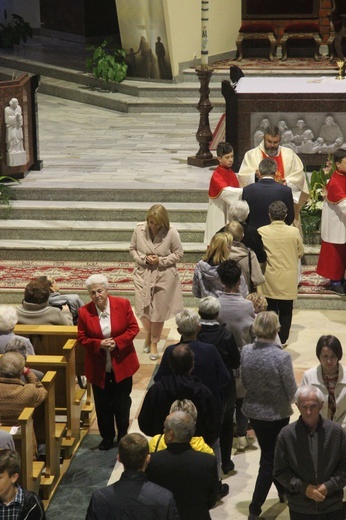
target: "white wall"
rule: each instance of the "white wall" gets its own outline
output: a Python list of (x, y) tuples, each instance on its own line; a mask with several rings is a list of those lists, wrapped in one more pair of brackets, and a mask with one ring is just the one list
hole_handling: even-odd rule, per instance
[[(195, 52), (197, 53), (197, 57), (200, 58), (201, 42), (201, 0), (163, 0), (166, 25), (172, 63), (173, 77), (179, 74), (179, 63), (192, 60)], [(209, 14), (208, 37), (209, 56), (217, 55), (222, 53), (229, 52), (236, 49), (235, 43), (241, 23), (241, 0), (209, 0)]]

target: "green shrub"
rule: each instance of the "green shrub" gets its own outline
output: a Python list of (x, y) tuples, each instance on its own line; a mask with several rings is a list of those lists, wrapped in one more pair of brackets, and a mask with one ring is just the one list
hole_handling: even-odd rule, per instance
[(92, 57), (86, 60), (86, 65), (87, 71), (92, 73), (98, 79), (103, 79), (106, 83), (110, 81), (115, 83), (119, 83), (125, 79), (127, 70), (127, 66), (125, 62), (125, 51), (121, 49), (112, 49), (110, 45), (110, 40), (105, 40), (99, 47), (93, 46), (87, 49), (93, 51)]
[(3, 12), (0, 18), (0, 47), (7, 48), (13, 48), (14, 44), (18, 44), (22, 41), (26, 42), (28, 37), (32, 38), (32, 29), (29, 23), (27, 22), (19, 15), (12, 13), (10, 22), (8, 19), (8, 15), (6, 9)]

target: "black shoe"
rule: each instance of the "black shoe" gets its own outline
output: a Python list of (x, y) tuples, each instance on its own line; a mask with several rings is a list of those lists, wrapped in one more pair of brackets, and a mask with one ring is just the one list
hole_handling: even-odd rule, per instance
[(286, 494), (284, 493), (280, 493), (278, 494), (279, 500), (279, 502), (282, 503), (286, 503)]
[(113, 446), (113, 441), (111, 441), (103, 439), (99, 445), (99, 450), (103, 451), (107, 451), (111, 449)]
[(342, 284), (331, 284), (328, 289), (340, 295), (345, 295), (344, 289)]
[(222, 470), (224, 474), (228, 474), (230, 472), (234, 470), (235, 466), (233, 462), (231, 460), (225, 464), (222, 464)]
[(229, 494), (229, 488), (228, 484), (223, 484), (222, 481), (220, 481), (219, 494), (218, 498), (219, 500), (223, 498)]

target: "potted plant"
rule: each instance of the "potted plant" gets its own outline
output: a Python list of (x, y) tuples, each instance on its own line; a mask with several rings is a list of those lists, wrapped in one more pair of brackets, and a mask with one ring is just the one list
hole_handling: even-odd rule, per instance
[(320, 170), (314, 170), (311, 174), (310, 178), (305, 171), (305, 174), (309, 190), (309, 199), (300, 212), (302, 228), (305, 242), (315, 244), (320, 242), (320, 231), (322, 208), (326, 192), (325, 188), (335, 168), (332, 155), (329, 155), (325, 165), (321, 166)]
[(21, 40), (22, 41), (26, 42), (28, 37), (32, 38), (32, 29), (29, 23), (24, 20), (22, 16), (12, 13), (10, 21), (8, 18), (8, 14), (5, 8), (0, 18), (0, 47), (12, 49), (15, 44), (20, 44)]
[(102, 45), (88, 47), (88, 50), (93, 51), (92, 57), (86, 60), (86, 65), (87, 71), (92, 73), (97, 79), (102, 79), (107, 83), (110, 81), (115, 83), (119, 83), (125, 79), (127, 70), (127, 66), (125, 62), (125, 58), (126, 52), (122, 49), (112, 48), (111, 44), (111, 40), (107, 39), (100, 44)]

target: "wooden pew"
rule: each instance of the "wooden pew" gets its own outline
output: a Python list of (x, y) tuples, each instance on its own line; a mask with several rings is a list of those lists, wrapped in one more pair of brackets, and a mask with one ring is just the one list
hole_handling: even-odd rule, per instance
[[(61, 354), (61, 350), (65, 343), (69, 339), (77, 339), (77, 326), (39, 325), (23, 325), (17, 324), (14, 330), (15, 334), (21, 335), (29, 338), (33, 345), (36, 354), (45, 355), (57, 355)], [(76, 353), (76, 375), (84, 375), (84, 348), (78, 345)]]
[[(51, 355), (42, 355), (28, 356), (27, 361), (28, 366), (44, 372), (53, 368), (57, 373), (56, 382), (56, 389), (55, 416), (66, 416), (67, 429), (62, 442), (62, 446), (64, 450), (64, 458), (70, 458), (80, 441), (80, 426), (81, 414), (88, 417), (92, 414), (94, 406), (93, 405), (90, 385), (86, 391), (77, 387), (75, 380), (75, 354), (76, 340), (68, 340), (62, 349), (62, 355), (53, 356)], [(85, 396), (86, 398), (83, 404), (82, 400)]]
[(56, 391), (55, 387), (57, 371), (47, 371), (42, 380), (42, 383), (47, 391), (47, 396), (43, 403), (35, 409), (34, 416), (34, 423), (36, 438), (38, 444), (45, 444), (46, 448), (45, 463), (45, 471), (40, 480), (40, 488), (44, 499), (49, 499), (60, 479), (60, 457), (63, 435), (66, 429), (66, 423), (55, 423), (55, 401)]
[[(48, 371), (44, 376), (42, 380), (43, 385), (47, 391), (47, 395), (43, 402), (36, 408), (24, 408), (18, 419), (20, 430), (13, 436), (16, 448), (21, 458), (21, 482), (24, 488), (38, 493), (40, 490), (44, 499), (49, 499), (60, 479), (60, 456), (62, 437), (63, 433), (66, 428), (66, 424), (62, 423), (55, 423), (55, 385), (56, 371)], [(45, 462), (39, 461), (34, 461), (34, 437), (36, 437), (37, 444), (45, 444), (46, 449)], [(3, 428), (10, 432), (11, 425)]]
[[(40, 485), (42, 473), (45, 465), (44, 462), (34, 461), (33, 444), (33, 434), (34, 430), (33, 419), (35, 409), (27, 407), (28, 408), (24, 408), (18, 419), (20, 426), (20, 431), (13, 436), (16, 449), (21, 457), (21, 467), (20, 484), (26, 489), (38, 493)], [(2, 429), (10, 432), (12, 426), (1, 426)]]
[[(35, 353), (39, 355), (63, 355), (62, 350), (67, 340), (77, 338), (77, 326), (71, 326), (35, 325), (22, 325), (16, 324), (14, 331), (15, 333), (29, 338), (34, 345)], [(87, 382), (87, 391), (86, 400), (81, 409), (81, 418), (84, 426), (87, 427), (90, 425), (91, 416), (94, 410), (93, 403), (93, 399), (91, 385)], [(75, 345), (75, 375), (79, 376), (84, 374), (84, 349), (76, 340)], [(76, 400), (82, 400), (84, 393), (77, 390)]]

